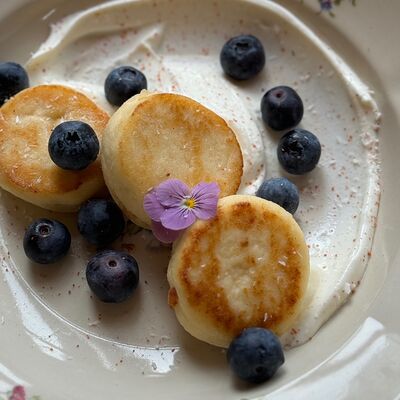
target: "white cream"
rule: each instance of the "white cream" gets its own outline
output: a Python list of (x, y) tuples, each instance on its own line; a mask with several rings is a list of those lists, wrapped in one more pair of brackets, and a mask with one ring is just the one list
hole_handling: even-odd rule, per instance
[[(280, 6), (268, 1), (229, 2), (230, 14), (222, 17), (218, 3), (182, 1), (141, 2), (124, 0), (111, 2), (68, 17), (52, 27), (51, 35), (29, 61), (28, 68), (32, 84), (61, 83), (80, 89), (109, 111), (114, 109), (105, 100), (103, 86), (107, 74), (118, 65), (134, 65), (146, 74), (150, 90), (179, 92), (194, 98), (217, 112), (234, 126), (244, 155), (245, 167), (240, 193), (254, 194), (264, 177), (287, 176), (279, 167), (276, 155), (276, 145), (280, 135), (267, 129), (261, 121), (259, 107), (262, 95), (267, 89), (280, 84), (292, 86), (300, 93), (305, 105), (305, 115), (301, 126), (313, 132), (320, 138), (323, 148), (320, 164), (313, 172), (303, 177), (290, 177), (301, 189), (301, 205), (295, 217), (303, 229), (310, 248), (312, 271), (307, 305), (292, 330), (281, 338), (287, 346), (298, 345), (308, 340), (348, 297), (355, 289), (362, 277), (368, 262), (368, 253), (371, 247), (379, 199), (377, 130), (379, 126), (379, 111), (367, 87), (340, 57), (293, 15)], [(242, 32), (251, 32), (264, 42), (267, 56), (266, 69), (251, 82), (235, 83), (224, 77), (219, 62), (219, 51), (226, 39)], [(142, 259), (151, 258), (151, 248), (143, 247)]]

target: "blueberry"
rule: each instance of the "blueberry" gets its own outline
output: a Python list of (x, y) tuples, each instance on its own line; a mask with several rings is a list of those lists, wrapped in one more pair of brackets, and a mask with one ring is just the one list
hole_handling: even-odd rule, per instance
[(7, 62), (3, 63), (0, 63), (0, 106), (4, 104), (5, 101), (19, 92), (29, 87), (29, 79), (27, 73), (23, 67), (19, 64), (11, 62)]
[(111, 303), (119, 303), (130, 297), (138, 285), (139, 279), (139, 271), (137, 261), (130, 255), (123, 252), (111, 250), (105, 250), (93, 256), (87, 265), (86, 274), (87, 281), (90, 288), (101, 301)]
[(271, 378), (285, 361), (283, 351), (279, 339), (269, 330), (262, 328), (249, 328), (242, 331), (242, 333), (233, 340), (230, 345), (227, 352), (227, 359), (233, 372), (240, 378), (251, 383), (261, 383)]
[(122, 233), (125, 227), (125, 220), (122, 212), (116, 204), (112, 201), (104, 199), (92, 199), (83, 204), (80, 209), (78, 215), (78, 229), (79, 231), (89, 243), (101, 247), (108, 245), (117, 239)]
[(303, 116), (304, 110), (303, 103), (296, 91), (289, 87), (285, 86), (278, 86), (271, 89), (263, 96), (261, 103), (261, 111), (264, 122), (271, 128), (275, 130), (284, 130), (293, 128), (299, 124)]
[(24, 236), (23, 245), (26, 256), (33, 261), (42, 264), (48, 264), (56, 262), (66, 255), (70, 247), (71, 241), (71, 236), (66, 226), (59, 221), (46, 219), (38, 219), (29, 226)]
[(263, 46), (259, 39), (251, 35), (242, 35), (231, 38), (223, 47), (220, 54), (220, 63), (225, 73), (232, 78), (238, 80), (246, 80), (251, 78), (258, 74), (263, 68), (265, 64), (265, 54)]
[(55, 127), (49, 139), (48, 146), (49, 155), (54, 163), (62, 169), (71, 170), (82, 170), (88, 167), (91, 163), (95, 161), (99, 152), (99, 141), (95, 132), (90, 125), (80, 121), (66, 121)]
[(299, 192), (297, 186), (286, 178), (275, 178), (264, 181), (258, 190), (256, 194), (257, 196), (270, 201), (274, 202), (282, 207), (291, 214), (295, 213), (298, 207), (299, 203)]
[(127, 66), (121, 66), (110, 72), (105, 81), (105, 94), (108, 101), (115, 106), (121, 106), (126, 101), (133, 96), (140, 93), (143, 89), (147, 89), (147, 80), (144, 74), (140, 71), (133, 67)]
[(318, 163), (321, 153), (321, 146), (317, 137), (310, 132), (299, 128), (297, 128), (285, 134), (280, 140), (277, 151), (278, 159), (282, 167), (291, 174), (300, 175), (307, 173), (314, 169)]

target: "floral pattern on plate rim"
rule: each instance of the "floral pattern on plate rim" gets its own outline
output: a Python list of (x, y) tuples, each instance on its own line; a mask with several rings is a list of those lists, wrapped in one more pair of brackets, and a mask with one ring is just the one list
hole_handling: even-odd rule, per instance
[[(320, 12), (328, 12), (330, 16), (334, 17), (335, 16), (332, 10), (335, 6), (339, 6), (344, 0), (318, 0), (320, 7)], [(348, 1), (354, 6), (356, 6), (356, 0), (346, 0)]]
[(4, 393), (0, 393), (0, 400), (40, 400), (42, 399), (38, 396), (26, 397), (26, 393), (24, 387), (20, 385), (16, 385), (11, 391)]

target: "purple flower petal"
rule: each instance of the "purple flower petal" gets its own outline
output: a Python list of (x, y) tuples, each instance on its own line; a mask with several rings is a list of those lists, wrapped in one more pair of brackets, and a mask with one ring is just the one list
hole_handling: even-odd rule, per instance
[(207, 220), (215, 217), (217, 212), (217, 202), (213, 202), (206, 206), (201, 206), (195, 207), (192, 211), (196, 218), (203, 220)]
[(185, 229), (194, 223), (196, 219), (195, 214), (194, 216), (193, 211), (187, 208), (181, 207), (175, 207), (165, 210), (160, 220), (163, 226), (168, 229), (179, 230)]
[(154, 235), (160, 242), (167, 243), (171, 243), (173, 242), (181, 235), (182, 231), (180, 230), (171, 230), (164, 227), (160, 222), (152, 221), (152, 230)]
[(179, 206), (184, 198), (190, 194), (190, 191), (187, 185), (181, 181), (177, 179), (170, 179), (163, 182), (155, 189), (157, 197), (160, 203), (165, 207), (175, 207)]
[(153, 190), (147, 194), (144, 198), (144, 204), (143, 202), (144, 209), (145, 211), (152, 220), (155, 221), (159, 222), (162, 214), (164, 213), (165, 209), (161, 204), (157, 198), (155, 190)]
[(199, 219), (207, 220), (215, 217), (217, 211), (218, 199), (220, 193), (220, 189), (217, 183), (212, 183), (208, 184), (206, 183), (201, 183), (194, 187), (192, 191), (192, 195), (196, 201), (196, 205), (193, 211), (194, 215)]
[(191, 196), (198, 202), (206, 198), (218, 199), (220, 193), (220, 189), (217, 183), (214, 182), (210, 183), (206, 183), (202, 182), (197, 185), (192, 189)]

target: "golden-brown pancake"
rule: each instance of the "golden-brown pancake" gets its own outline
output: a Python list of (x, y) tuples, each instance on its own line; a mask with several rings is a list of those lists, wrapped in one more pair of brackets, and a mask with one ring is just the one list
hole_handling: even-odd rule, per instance
[(109, 118), (108, 114), (97, 106), (93, 101), (83, 94), (68, 87), (57, 85), (42, 85), (26, 89), (19, 93), (4, 104), (0, 110), (0, 186), (20, 198), (34, 204), (50, 210), (70, 212), (77, 210), (82, 202), (104, 189), (104, 182), (99, 158), (83, 171), (71, 171), (63, 170), (53, 163), (48, 152), (48, 141), (53, 129), (62, 122), (70, 120), (78, 120), (88, 123), (93, 128), (100, 139)]
[(216, 218), (206, 221), (198, 221), (190, 227), (174, 245), (173, 252), (168, 269), (168, 280), (170, 285), (169, 302), (182, 326), (192, 335), (201, 340), (217, 346), (227, 347), (233, 338), (246, 327), (262, 327), (270, 329), (279, 335), (288, 329), (301, 308), (308, 281), (309, 271), (309, 255), (302, 231), (291, 215), (278, 205), (254, 196), (233, 195), (219, 200)]
[(234, 133), (223, 119), (194, 100), (181, 95), (165, 93), (151, 93), (144, 91), (139, 95), (135, 96), (123, 104), (110, 120), (104, 132), (102, 146), (102, 164), (105, 181), (114, 199), (129, 217), (135, 222), (144, 227), (150, 227), (150, 221), (143, 208), (143, 199), (148, 190), (166, 180), (172, 178), (180, 179), (190, 187), (202, 182), (217, 182), (221, 189), (221, 196), (235, 194), (240, 184), (243, 171), (242, 153)]

